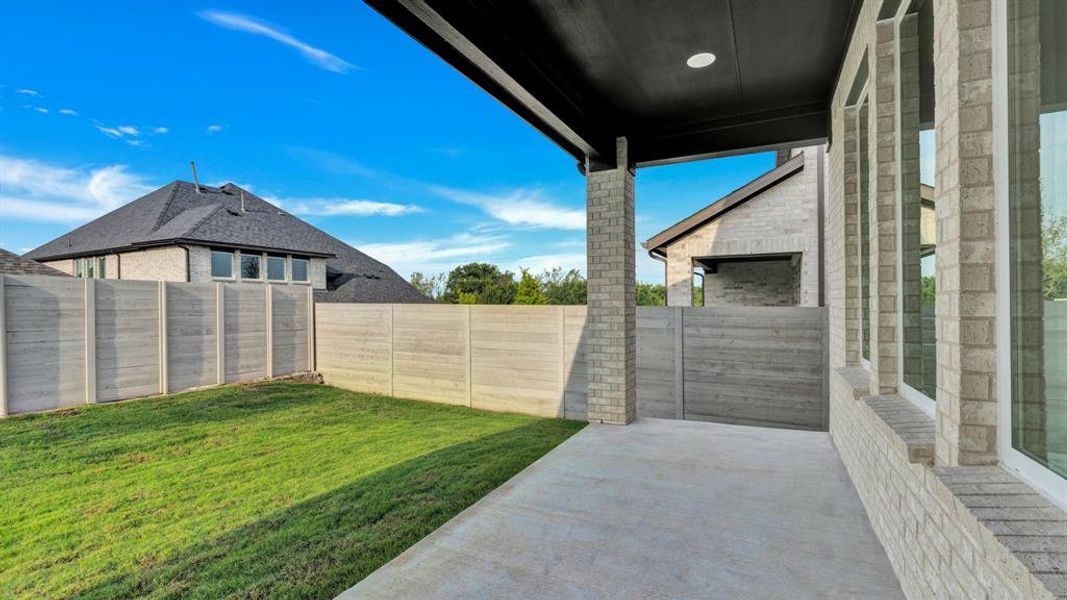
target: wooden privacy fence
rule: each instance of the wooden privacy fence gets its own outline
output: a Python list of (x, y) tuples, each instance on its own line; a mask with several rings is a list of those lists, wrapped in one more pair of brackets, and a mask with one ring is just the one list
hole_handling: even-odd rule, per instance
[[(317, 369), (329, 384), (349, 389), (488, 409), (579, 419), (586, 418), (586, 308), (582, 306), (496, 306), (317, 304), (315, 314)], [(753, 308), (747, 307), (695, 308), (638, 307), (637, 392), (640, 415), (824, 430), (827, 416), (825, 372), (825, 310), (820, 308)]]
[(31, 412), (151, 395), (222, 383), (244, 381), (307, 371), (313, 366), (313, 306), (310, 287), (233, 283), (205, 284), (0, 275), (0, 399), (0, 415)]

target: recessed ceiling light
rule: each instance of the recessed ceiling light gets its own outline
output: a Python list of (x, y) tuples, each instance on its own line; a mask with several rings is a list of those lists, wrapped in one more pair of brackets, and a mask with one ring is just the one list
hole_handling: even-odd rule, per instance
[(715, 62), (716, 58), (715, 54), (705, 52), (695, 54), (687, 59), (686, 64), (692, 68), (703, 68), (708, 66)]

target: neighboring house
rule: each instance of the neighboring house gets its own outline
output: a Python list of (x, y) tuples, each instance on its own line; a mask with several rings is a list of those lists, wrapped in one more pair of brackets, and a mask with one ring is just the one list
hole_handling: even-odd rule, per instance
[(694, 275), (703, 277), (704, 305), (795, 306), (818, 306), (823, 304), (822, 273), (822, 237), (820, 213), (822, 209), (824, 146), (816, 146), (780, 153), (774, 169), (642, 243), (651, 256), (665, 263), (668, 306), (691, 306)]
[(67, 276), (67, 274), (54, 268), (50, 267), (0, 248), (0, 275), (34, 275), (57, 276)]
[(313, 286), (318, 301), (402, 303), (430, 301), (387, 266), (232, 183), (215, 188), (177, 180), (23, 255), (77, 277), (203, 282), (234, 281)]

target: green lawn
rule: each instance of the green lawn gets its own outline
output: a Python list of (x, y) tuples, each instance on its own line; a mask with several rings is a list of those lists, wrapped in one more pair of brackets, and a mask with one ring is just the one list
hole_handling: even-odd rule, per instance
[(0, 421), (0, 598), (224, 598), (333, 598), (582, 428), (580, 423), (489, 412), (354, 393), (312, 384), (272, 383), (222, 388)]

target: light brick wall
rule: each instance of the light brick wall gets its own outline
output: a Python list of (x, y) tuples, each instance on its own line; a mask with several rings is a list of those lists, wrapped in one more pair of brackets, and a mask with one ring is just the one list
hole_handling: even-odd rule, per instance
[(897, 115), (898, 47), (896, 41), (896, 23), (891, 18), (877, 23), (875, 27), (876, 39), (872, 72), (870, 154), (870, 274), (870, 360), (872, 375), (872, 394), (896, 392), (898, 375), (897, 302), (897, 217), (896, 213), (898, 188), (897, 171)]
[(121, 279), (128, 280), (146, 280), (182, 282), (187, 281), (187, 274), (186, 253), (184, 249), (176, 246), (163, 247), (119, 253), (119, 267), (121, 271)]
[(667, 305), (672, 306), (690, 306), (693, 275), (693, 258), (761, 254), (801, 254), (800, 301), (801, 306), (818, 306), (819, 282), (818, 259), (818, 153), (824, 151), (823, 146), (804, 148), (805, 162), (803, 170), (781, 183), (667, 246)]
[[(904, 44), (895, 42), (896, 32), (876, 23), (881, 1), (867, 0), (862, 7), (831, 106), (833, 143), (830, 153), (826, 213), (830, 354), (830, 433), (908, 598), (1050, 598), (1067, 590), (1062, 574), (1050, 573), (1059, 554), (1039, 554), (1062, 546), (1062, 537), (1047, 537), (1066, 516), (1000, 467), (996, 464), (996, 424), (993, 267), (994, 251), (992, 155), (991, 4), (994, 0), (940, 0), (934, 3), (937, 150), (938, 294), (938, 392), (936, 420), (921, 415), (897, 430), (862, 395), (885, 387), (888, 381), (858, 366), (856, 232), (855, 111), (844, 105), (866, 51), (876, 98), (872, 161), (878, 177), (871, 182), (876, 198), (872, 223), (881, 222), (872, 239), (872, 296), (888, 299), (898, 291), (883, 287), (896, 272), (896, 249), (886, 235), (885, 195), (893, 184), (903, 193), (918, 193), (918, 139), (911, 137), (918, 124), (917, 79), (905, 66), (914, 64), (914, 18), (902, 21)], [(934, 448), (932, 466), (917, 460), (906, 440)], [(895, 90), (889, 115), (878, 92), (888, 85)], [(886, 139), (900, 139), (900, 152), (887, 161)], [(920, 230), (899, 231), (907, 244), (918, 244)], [(900, 82), (877, 79), (893, 69), (900, 74)], [(874, 308), (883, 316), (893, 308), (879, 300)], [(895, 52), (901, 61), (891, 66), (881, 63)], [(878, 334), (893, 323), (878, 317)], [(885, 131), (886, 117), (893, 126)], [(890, 265), (895, 273), (881, 272)]]
[(51, 267), (65, 273), (72, 275), (74, 274), (73, 259), (61, 259), (63, 260), (47, 261), (39, 261), (45, 265)]
[(994, 281), (995, 243), (995, 203), (992, 148), (992, 0), (953, 0), (934, 4), (934, 51), (936, 90), (936, 207), (938, 223), (937, 278), (938, 399), (937, 406), (937, 464), (950, 465), (996, 464), (995, 297)]
[(636, 418), (636, 352), (634, 174), (629, 164), (626, 138), (618, 138), (617, 143), (616, 167), (599, 170), (587, 169), (588, 351), (588, 417), (591, 422), (626, 424)]
[(704, 281), (705, 306), (796, 306), (798, 299), (798, 282), (801, 260), (750, 262), (724, 262), (719, 264), (715, 273), (706, 273)]

